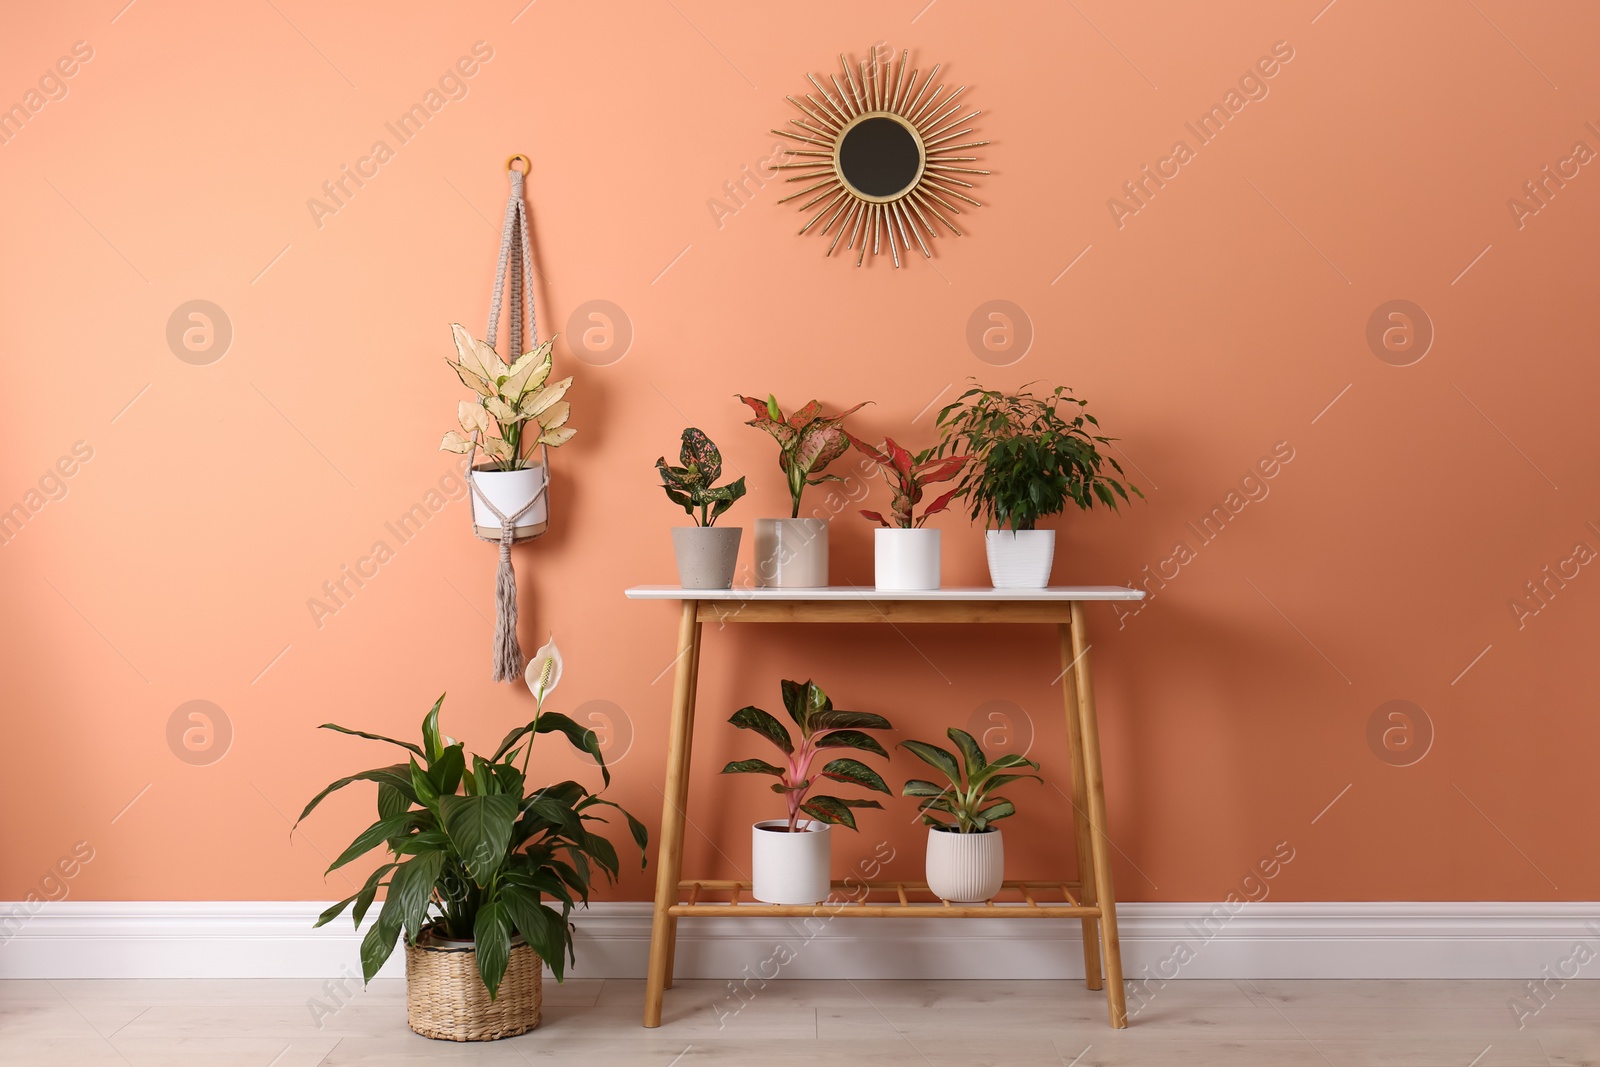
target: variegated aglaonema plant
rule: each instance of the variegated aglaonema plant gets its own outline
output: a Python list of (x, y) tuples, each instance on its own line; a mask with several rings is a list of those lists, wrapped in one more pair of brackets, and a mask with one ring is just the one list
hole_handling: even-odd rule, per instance
[(965, 731), (951, 727), (946, 734), (962, 754), (959, 764), (956, 755), (941, 747), (927, 742), (908, 740), (898, 744), (942, 773), (949, 785), (918, 779), (906, 781), (901, 795), (922, 798), (919, 807), (923, 823), (942, 830), (963, 833), (984, 833), (997, 821), (1015, 814), (1015, 807), (1010, 800), (992, 792), (1006, 785), (1024, 779), (1042, 780), (1037, 774), (1001, 772), (1025, 766), (1037, 772), (1039, 764), (1017, 754), (1004, 754), (989, 762), (975, 738)]
[(692, 427), (682, 430), (679, 467), (669, 466), (662, 456), (656, 462), (666, 495), (692, 517), (700, 527), (711, 527), (721, 515), (746, 493), (745, 479), (741, 477), (723, 486), (714, 485), (722, 472), (722, 459), (719, 450), (703, 431)]
[(890, 790), (878, 773), (857, 759), (842, 756), (831, 760), (815, 771), (813, 765), (827, 749), (852, 749), (871, 752), (887, 759), (888, 753), (876, 739), (863, 731), (892, 729), (889, 721), (877, 714), (835, 709), (827, 695), (810, 680), (802, 683), (785, 679), (781, 684), (784, 707), (799, 729), (799, 745), (795, 744), (788, 729), (771, 714), (752, 705), (738, 710), (728, 721), (737, 727), (752, 731), (767, 739), (784, 754), (782, 766), (759, 759), (730, 761), (721, 773), (765, 773), (779, 778), (770, 788), (786, 797), (789, 832), (796, 832), (802, 812), (823, 823), (857, 828), (851, 808), (882, 808), (881, 802), (808, 794), (818, 779), (854, 784), (889, 795)]
[(566, 426), (570, 413), (569, 403), (562, 398), (572, 383), (571, 377), (547, 384), (553, 363), (551, 353), (554, 337), (507, 365), (490, 344), (474, 338), (459, 323), (451, 326), (458, 361), (445, 360), (466, 386), (478, 395), (477, 401), (461, 400), (458, 405), (459, 430), (445, 433), (440, 450), (470, 454), (475, 434), (478, 448), (493, 462), (495, 470), (510, 471), (525, 468), (528, 457), (526, 447), (538, 443), (552, 448), (564, 444), (576, 431)]
[(785, 418), (773, 394), (764, 399), (737, 395), (757, 416), (745, 424), (764, 430), (774, 438), (780, 448), (779, 465), (786, 478), (792, 500), (792, 518), (800, 517), (801, 496), (805, 487), (829, 481), (844, 481), (836, 475), (822, 474), (823, 470), (847, 450), (849, 443), (842, 426), (844, 419), (865, 405), (859, 404), (837, 415), (824, 416), (819, 402), (814, 399)]
[(920, 515), (915, 514), (915, 506), (922, 501), (925, 486), (949, 481), (956, 477), (969, 459), (967, 455), (935, 456), (937, 448), (931, 447), (913, 455), (890, 438), (886, 438), (882, 449), (876, 449), (846, 432), (849, 442), (877, 465), (892, 490), (889, 518), (876, 511), (862, 510), (860, 514), (884, 527), (906, 529), (921, 528), (929, 517), (945, 510), (960, 491), (959, 487), (950, 490), (930, 502)]

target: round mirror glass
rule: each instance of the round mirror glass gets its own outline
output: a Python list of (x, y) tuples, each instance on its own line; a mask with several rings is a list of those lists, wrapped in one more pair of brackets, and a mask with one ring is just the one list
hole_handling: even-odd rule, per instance
[(847, 130), (837, 145), (837, 165), (842, 178), (860, 195), (875, 199), (889, 199), (900, 196), (915, 186), (922, 172), (923, 160), (922, 150), (918, 137), (903, 121), (892, 117), (877, 115), (862, 119)]

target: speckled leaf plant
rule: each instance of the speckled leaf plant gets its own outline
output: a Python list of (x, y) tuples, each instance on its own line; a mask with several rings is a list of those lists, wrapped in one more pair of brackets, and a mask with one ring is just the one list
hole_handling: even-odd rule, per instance
[(722, 471), (722, 458), (718, 449), (705, 433), (697, 428), (690, 427), (681, 431), (680, 466), (668, 466), (663, 455), (655, 462), (667, 496), (693, 518), (699, 527), (711, 527), (720, 516), (746, 493), (745, 479), (741, 477), (727, 485), (714, 486)]
[(877, 465), (893, 492), (889, 517), (870, 509), (859, 512), (866, 518), (888, 528), (911, 529), (921, 528), (929, 517), (945, 510), (961, 490), (955, 487), (930, 502), (919, 516), (914, 513), (915, 505), (921, 502), (925, 486), (948, 481), (956, 477), (970, 458), (966, 455), (936, 456), (937, 448), (931, 447), (914, 455), (887, 437), (880, 451), (846, 432), (849, 442)]
[(523, 446), (535, 444), (557, 447), (570, 439), (576, 431), (566, 426), (571, 406), (562, 398), (574, 380), (570, 377), (547, 384), (552, 368), (551, 350), (554, 337), (507, 365), (488, 342), (475, 339), (459, 323), (451, 326), (458, 361), (445, 360), (466, 386), (477, 394), (477, 401), (462, 400), (458, 405), (459, 430), (445, 433), (440, 449), (461, 454), (471, 453), (475, 433), (478, 447), (492, 462), (496, 471), (522, 470), (528, 463)]
[(783, 414), (774, 396), (770, 394), (765, 400), (738, 395), (738, 399), (750, 407), (757, 417), (745, 424), (764, 430), (772, 436), (779, 446), (779, 465), (786, 478), (792, 500), (792, 518), (799, 518), (801, 498), (804, 488), (830, 481), (844, 481), (839, 476), (820, 473), (833, 461), (839, 458), (850, 446), (842, 425), (844, 419), (867, 404), (859, 404), (837, 415), (823, 416), (820, 402), (814, 399), (787, 417)]
[(874, 753), (887, 759), (886, 749), (865, 730), (891, 730), (890, 721), (874, 713), (836, 710), (827, 695), (812, 682), (781, 681), (784, 707), (799, 729), (801, 742), (796, 746), (787, 728), (768, 712), (750, 705), (738, 710), (728, 722), (764, 737), (784, 754), (782, 766), (758, 758), (730, 761), (721, 773), (763, 773), (779, 778), (770, 788), (786, 798), (789, 832), (796, 832), (801, 812), (823, 823), (857, 828), (851, 808), (882, 808), (876, 800), (845, 799), (826, 795), (808, 795), (818, 778), (858, 785), (873, 791), (891, 793), (879, 773), (853, 757), (833, 758), (814, 773), (813, 765), (826, 749), (848, 748)]

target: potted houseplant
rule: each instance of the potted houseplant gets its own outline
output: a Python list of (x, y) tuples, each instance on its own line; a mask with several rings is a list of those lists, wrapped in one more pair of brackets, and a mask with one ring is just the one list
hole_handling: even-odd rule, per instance
[(692, 427), (682, 430), (679, 467), (669, 466), (662, 456), (655, 462), (667, 496), (692, 518), (696, 525), (673, 528), (673, 541), (681, 587), (692, 589), (728, 588), (732, 586), (741, 534), (741, 528), (714, 528), (715, 521), (747, 492), (743, 476), (721, 487), (714, 484), (721, 475), (722, 461), (719, 449), (702, 431)]
[[(331, 793), (359, 780), (377, 783), (377, 818), (329, 866), (331, 872), (378, 848), (387, 854), (356, 893), (325, 910), (315, 925), (329, 923), (349, 907), (358, 930), (382, 888), (386, 896), (361, 945), (364, 980), (374, 977), (405, 934), (409, 1027), (427, 1037), (454, 1040), (488, 1040), (522, 1033), (539, 1025), (543, 960), (559, 982), (572, 955), (571, 914), (576, 904), (587, 905), (594, 869), (613, 879), (620, 865), (612, 842), (591, 828), (603, 807), (621, 808), (573, 780), (537, 788), (527, 782), (532, 743), (538, 735), (558, 733), (595, 760), (607, 786), (610, 778), (595, 734), (560, 713), (537, 711), (534, 720), (509, 732), (490, 757), (467, 754), (462, 743), (443, 736), (439, 724), (442, 695), (422, 721), (420, 745), (327, 723), (322, 728), (396, 745), (408, 753), (405, 761), (339, 778), (316, 795), (300, 815), (303, 820)], [(559, 680), (560, 658), (552, 641), (529, 662), (528, 680), (539, 705)], [(641, 855), (648, 840), (643, 824), (623, 811)]]
[(875, 587), (880, 590), (932, 590), (940, 587), (940, 531), (924, 527), (928, 517), (945, 510), (960, 488), (953, 488), (929, 503), (920, 515), (914, 514), (915, 506), (922, 501), (925, 486), (955, 479), (970, 457), (963, 455), (937, 457), (932, 447), (914, 455), (887, 437), (881, 451), (846, 433), (852, 445), (876, 464), (893, 491), (888, 519), (877, 511), (861, 510), (863, 516), (880, 524), (874, 535)]
[(758, 758), (728, 762), (721, 773), (762, 773), (780, 779), (770, 787), (785, 798), (788, 813), (785, 819), (755, 822), (752, 833), (753, 896), (760, 901), (779, 904), (814, 904), (826, 899), (830, 892), (830, 825), (857, 828), (851, 808), (882, 808), (881, 802), (809, 794), (819, 778), (853, 784), (888, 794), (890, 790), (877, 772), (855, 758), (840, 756), (813, 772), (813, 765), (826, 749), (852, 749), (871, 752), (887, 758), (887, 751), (866, 730), (891, 729), (889, 721), (876, 714), (835, 709), (826, 694), (812, 682), (782, 681), (783, 705), (799, 729), (799, 745), (795, 745), (787, 728), (768, 712), (751, 706), (738, 710), (728, 722), (756, 733), (775, 745), (784, 757), (780, 766)]
[(531, 455), (532, 446), (559, 447), (576, 433), (566, 425), (571, 409), (563, 397), (573, 381), (571, 376), (550, 384), (552, 338), (508, 365), (487, 342), (475, 339), (459, 324), (451, 325), (458, 360), (446, 360), (464, 384), (478, 395), (476, 401), (465, 400), (458, 402), (459, 429), (445, 433), (440, 449), (466, 455), (480, 450), (486, 458), (468, 473), (479, 492), (473, 494), (474, 527), (480, 539), (501, 541), (503, 527), (488, 502), (514, 524), (514, 540), (523, 540), (541, 535), (548, 525), (548, 503), (544, 493), (549, 479), (543, 452)]
[(1025, 766), (1037, 771), (1040, 765), (1017, 754), (1004, 754), (989, 762), (975, 739), (962, 729), (950, 728), (946, 734), (960, 752), (960, 761), (951, 751), (927, 742), (908, 740), (898, 744), (940, 772), (948, 785), (915, 778), (906, 782), (901, 795), (922, 798), (919, 805), (922, 820), (929, 828), (925, 874), (931, 892), (949, 902), (979, 902), (991, 899), (1002, 887), (1004, 875), (1003, 835), (993, 824), (1016, 813), (1011, 801), (993, 792), (1003, 786), (1025, 778), (1041, 780), (1037, 774), (1002, 772)]
[(1088, 403), (1073, 396), (1068, 388), (1059, 386), (1040, 396), (1025, 388), (1010, 394), (974, 386), (940, 411), (937, 422), (943, 433), (939, 454), (961, 447), (975, 459), (963, 477), (957, 493), (968, 501), (973, 519), (986, 524), (986, 547), (991, 578), (995, 588), (1041, 588), (1048, 585), (1055, 545), (1055, 531), (1036, 529), (1040, 519), (1062, 513), (1070, 503), (1088, 511), (1097, 501), (1114, 510), (1130, 491), (1142, 497), (1142, 492), (1110, 475), (1124, 475), (1119, 464), (1097, 448), (1114, 440), (1100, 435), (1096, 418), (1082, 410)]
[(823, 415), (819, 401), (813, 400), (786, 418), (771, 394), (766, 399), (738, 396), (757, 416), (745, 424), (769, 432), (779, 446), (779, 465), (786, 478), (793, 503), (790, 519), (756, 519), (756, 585), (767, 587), (804, 588), (828, 585), (828, 519), (800, 516), (801, 495), (806, 486), (843, 479), (821, 472), (849, 448), (841, 422), (864, 403), (832, 417)]

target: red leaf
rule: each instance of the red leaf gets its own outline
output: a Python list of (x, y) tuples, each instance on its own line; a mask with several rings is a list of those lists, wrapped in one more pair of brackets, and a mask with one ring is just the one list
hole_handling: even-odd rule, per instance
[(847, 431), (842, 431), (853, 446), (881, 466), (889, 466), (891, 462), (890, 458)]
[(927, 517), (947, 509), (950, 503), (959, 492), (959, 488), (949, 491), (929, 504), (923, 514), (924, 519)]
[(957, 475), (970, 457), (963, 455), (930, 460), (917, 466), (913, 472), (921, 484), (930, 484), (949, 480)]
[(908, 480), (913, 466), (913, 461), (910, 453), (890, 438), (886, 438), (885, 446), (892, 458), (895, 468), (901, 475), (903, 481)]
[(890, 525), (881, 514), (873, 511), (861, 510), (859, 514), (870, 520), (877, 522), (885, 527), (889, 527)]
[(787, 420), (789, 425), (796, 428), (802, 428), (820, 416), (821, 410), (820, 402), (814, 399), (800, 409), (791, 414)]
[(736, 394), (737, 398), (748, 405), (757, 415), (757, 422), (763, 422), (771, 421), (766, 400)]

